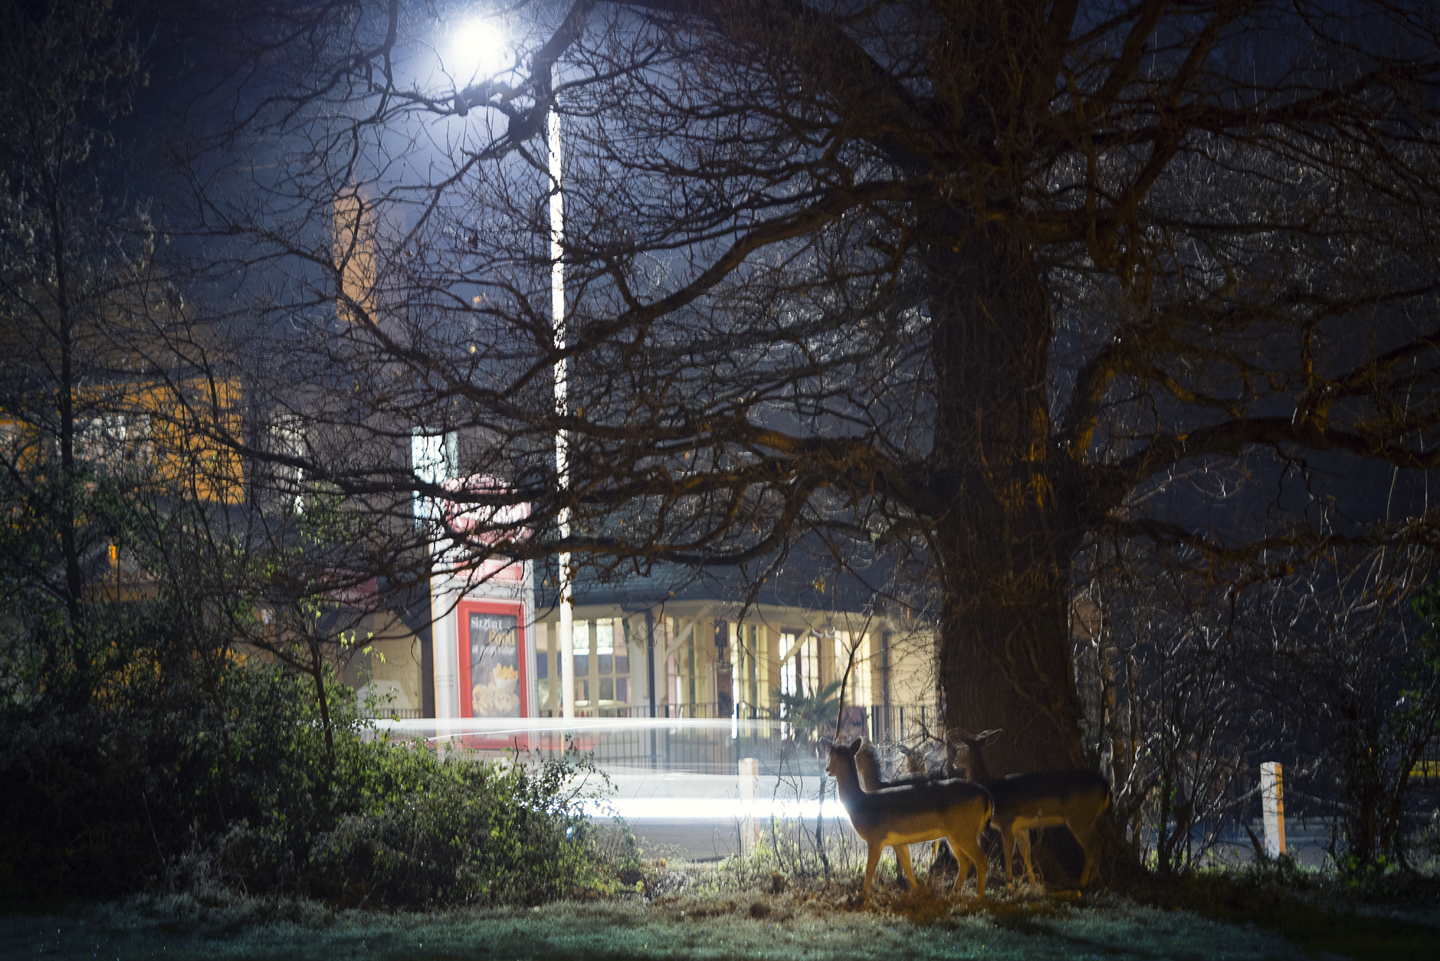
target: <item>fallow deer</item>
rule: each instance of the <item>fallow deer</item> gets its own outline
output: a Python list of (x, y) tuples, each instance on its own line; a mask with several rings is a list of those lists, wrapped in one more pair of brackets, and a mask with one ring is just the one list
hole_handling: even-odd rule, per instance
[(856, 765), (860, 786), (869, 794), (886, 787), (940, 780), (945, 779), (946, 775), (940, 772), (929, 772), (924, 763), (923, 752), (896, 745), (905, 757), (905, 775), (886, 781), (882, 776), (878, 755), (873, 744), (865, 741), (856, 756)]
[[(986, 879), (986, 859), (976, 839), (988, 822), (994, 807), (989, 795), (979, 784), (956, 779), (920, 782), (887, 787), (868, 793), (861, 788), (856, 762), (862, 741), (858, 737), (848, 745), (834, 744), (830, 749), (826, 771), (837, 780), (838, 793), (855, 830), (867, 845), (867, 863), (862, 896), (868, 900), (875, 870), (884, 847), (891, 846), (910, 884), (918, 886), (907, 845), (946, 838), (952, 851), (975, 866), (977, 877), (977, 896), (984, 898)], [(958, 887), (968, 872), (960, 871), (952, 888)]]
[[(888, 781), (883, 778), (878, 755), (873, 744), (867, 741), (862, 746), (855, 757), (858, 779), (862, 789), (868, 793), (874, 793), (884, 788), (911, 784), (932, 782), (946, 779), (947, 775), (942, 771), (930, 771), (925, 762), (923, 750), (909, 749), (902, 745), (896, 745), (905, 757), (906, 774)], [(945, 865), (945, 851), (940, 840), (935, 840), (933, 852), (936, 859), (931, 870)], [(952, 854), (950, 858), (958, 862)]]
[(1006, 883), (1013, 879), (1012, 856), (1014, 844), (1018, 842), (1029, 882), (1035, 884), (1030, 849), (1029, 830), (1063, 825), (1070, 830), (1084, 851), (1085, 861), (1080, 880), (1081, 888), (1089, 883), (1097, 869), (1098, 820), (1111, 803), (1110, 785), (1099, 773), (1085, 769), (1068, 769), (1009, 775), (998, 779), (992, 778), (982, 753), (983, 746), (1000, 732), (987, 731), (975, 736), (958, 729), (949, 732), (951, 743), (965, 750), (970, 780), (989, 788), (994, 805), (991, 821), (1001, 834)]

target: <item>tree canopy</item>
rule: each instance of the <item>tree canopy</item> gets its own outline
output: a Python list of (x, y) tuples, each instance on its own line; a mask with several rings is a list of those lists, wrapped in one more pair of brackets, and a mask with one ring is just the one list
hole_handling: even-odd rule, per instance
[[(403, 514), (412, 493), (475, 503), (480, 524), (439, 524), (413, 536), (453, 538), (479, 562), (494, 549), (534, 558), (565, 550), (619, 573), (661, 561), (740, 566), (755, 581), (774, 575), (803, 536), (924, 570), (920, 596), (939, 626), (939, 679), (949, 725), (1006, 730), (990, 757), (997, 772), (1083, 763), (1068, 625), (1072, 563), (1089, 543), (1141, 539), (1218, 578), (1293, 573), (1319, 553), (1376, 543), (1435, 546), (1426, 484), (1437, 463), (1436, 191), (1440, 186), (1440, 20), (1429, 2), (1301, 0), (980, 0), (517, 3), (481, 16), (506, 52), (478, 69), (456, 40), (465, 9), (377, 2), (253, 4), (222, 24), (214, 75), (176, 152), (189, 165), (197, 221), (230, 246), (206, 256), (239, 285), (230, 323), (248, 326), (256, 389), (304, 413), (312, 433), (367, 439), (299, 457), (306, 475)], [(504, 479), (454, 489), (396, 465), (415, 429), (464, 432), (456, 474)], [(546, 129), (557, 122), (563, 157), (565, 322), (554, 330)], [(570, 441), (571, 484), (556, 484), (554, 436)], [(551, 377), (558, 362), (569, 365), (570, 403), (557, 410)], [(526, 518), (491, 509), (524, 501)]]

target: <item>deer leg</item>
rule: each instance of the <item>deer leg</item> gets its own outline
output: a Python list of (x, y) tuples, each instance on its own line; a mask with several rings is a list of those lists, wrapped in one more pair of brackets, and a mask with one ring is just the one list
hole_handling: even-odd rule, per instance
[(868, 900), (871, 889), (872, 880), (882, 852), (883, 848), (880, 844), (867, 841), (867, 865), (864, 879), (862, 900)]
[(1019, 846), (1028, 879), (1031, 885), (1036, 885), (1031, 856), (1031, 847), (1029, 833), (1029, 829), (1021, 827), (1014, 834), (1014, 840)]
[(1007, 886), (1014, 880), (1013, 859), (1015, 836), (1013, 825), (998, 828), (1002, 841), (1001, 847), (1002, 863), (1004, 874), (1004, 879)]
[(974, 836), (967, 836), (963, 831), (959, 834), (946, 834), (952, 852), (960, 865), (955, 881), (952, 886), (952, 892), (957, 891), (968, 873), (964, 865), (964, 859), (968, 859), (975, 868), (977, 877), (977, 896), (983, 900), (986, 882), (987, 858)]
[(1095, 852), (1097, 845), (1097, 834), (1094, 822), (1088, 827), (1078, 831), (1071, 827), (1072, 832), (1081, 846), (1084, 853), (1084, 864), (1079, 885), (1082, 889), (1091, 881), (1094, 874), (1099, 872)]
[(894, 847), (897, 861), (909, 882), (912, 889), (918, 888), (919, 884), (913, 869), (910, 849), (908, 844), (899, 844)]

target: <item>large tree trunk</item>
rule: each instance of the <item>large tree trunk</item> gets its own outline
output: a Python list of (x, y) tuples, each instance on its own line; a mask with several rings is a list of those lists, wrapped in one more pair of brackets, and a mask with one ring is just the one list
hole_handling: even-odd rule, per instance
[[(1048, 296), (1026, 249), (1001, 226), (987, 225), (947, 242), (942, 230), (929, 261), (937, 295), (931, 300), (937, 405), (933, 458), (936, 480), (948, 499), (947, 509), (936, 519), (934, 544), (943, 584), (938, 672), (947, 728), (1002, 730), (985, 753), (991, 775), (1086, 766), (1068, 626), (1069, 565), (1074, 539), (1050, 475), (1046, 370), (1052, 331)], [(1036, 867), (1050, 884), (1074, 884), (1085, 863), (1082, 849), (1066, 832), (1051, 831), (1035, 850)], [(1102, 873), (1110, 879), (1127, 860), (1116, 831), (1103, 830)]]
[(945, 699), (945, 724), (970, 730), (1002, 729), (986, 758), (993, 775), (1082, 765), (1081, 708), (1075, 687), (1067, 625), (1068, 539), (1046, 463), (1049, 445), (1046, 368), (1052, 331), (1048, 297), (1025, 247), (1002, 227), (990, 225), (959, 233), (959, 239), (934, 244), (930, 267), (938, 295), (932, 299), (937, 406), (933, 461), (950, 503), (934, 529), (943, 585), (939, 680)]

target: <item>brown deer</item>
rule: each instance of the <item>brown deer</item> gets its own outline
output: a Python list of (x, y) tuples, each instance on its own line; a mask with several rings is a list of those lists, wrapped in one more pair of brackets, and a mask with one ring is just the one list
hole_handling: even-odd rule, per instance
[(945, 774), (938, 772), (930, 773), (924, 763), (923, 752), (900, 745), (896, 745), (905, 758), (905, 775), (887, 781), (883, 779), (878, 755), (873, 744), (865, 740), (856, 756), (857, 772), (861, 788), (869, 794), (886, 787), (945, 779)]
[[(978, 784), (956, 779), (911, 783), (888, 787), (869, 793), (862, 789), (855, 760), (862, 743), (858, 737), (848, 745), (832, 744), (826, 771), (837, 780), (838, 793), (855, 830), (867, 845), (867, 862), (862, 898), (868, 900), (876, 867), (884, 847), (891, 846), (910, 884), (918, 887), (907, 845), (946, 838), (953, 853), (968, 860), (977, 870), (977, 896), (983, 899), (986, 881), (986, 859), (977, 841), (978, 835), (985, 829), (994, 808), (988, 792)], [(951, 888), (958, 887), (968, 872), (961, 870)]]
[[(852, 647), (841, 683), (834, 741), (830, 748), (826, 771), (837, 780), (837, 793), (851, 820), (852, 827), (867, 845), (867, 863), (861, 900), (868, 901), (875, 870), (884, 847), (891, 846), (911, 886), (917, 887), (908, 845), (945, 838), (957, 858), (966, 857), (977, 871), (977, 897), (984, 898), (987, 862), (977, 840), (988, 824), (994, 806), (987, 791), (981, 785), (957, 779), (899, 785), (868, 793), (861, 787), (856, 762), (863, 740), (856, 737), (848, 746), (839, 743), (847, 685), (858, 647)], [(960, 870), (951, 890), (959, 886), (968, 872)]]
[(1036, 884), (1031, 860), (1029, 830), (1065, 825), (1075, 837), (1084, 851), (1085, 861), (1080, 880), (1081, 888), (1089, 883), (1097, 869), (1098, 820), (1111, 803), (1110, 785), (1099, 773), (1085, 769), (1069, 769), (1010, 775), (997, 779), (991, 776), (983, 756), (983, 746), (1001, 732), (994, 730), (973, 735), (957, 729), (949, 732), (950, 743), (965, 750), (969, 779), (988, 788), (995, 803), (991, 821), (1001, 834), (1006, 883), (1013, 881), (1012, 856), (1014, 844), (1018, 843), (1030, 884)]
[[(874, 793), (888, 787), (945, 780), (948, 776), (942, 771), (929, 771), (922, 750), (906, 748), (902, 745), (896, 745), (905, 758), (906, 775), (887, 781), (882, 777), (878, 755), (873, 744), (866, 741), (856, 755), (855, 761), (860, 787), (867, 793)], [(937, 865), (943, 868), (948, 860), (954, 860), (958, 867), (959, 861), (953, 854), (947, 859), (941, 841), (935, 840), (933, 852), (936, 859), (930, 870), (935, 871)]]
[(857, 778), (862, 790), (868, 793), (873, 793), (887, 786), (881, 775), (878, 756), (872, 743), (864, 741), (855, 756), (855, 763), (857, 771)]

